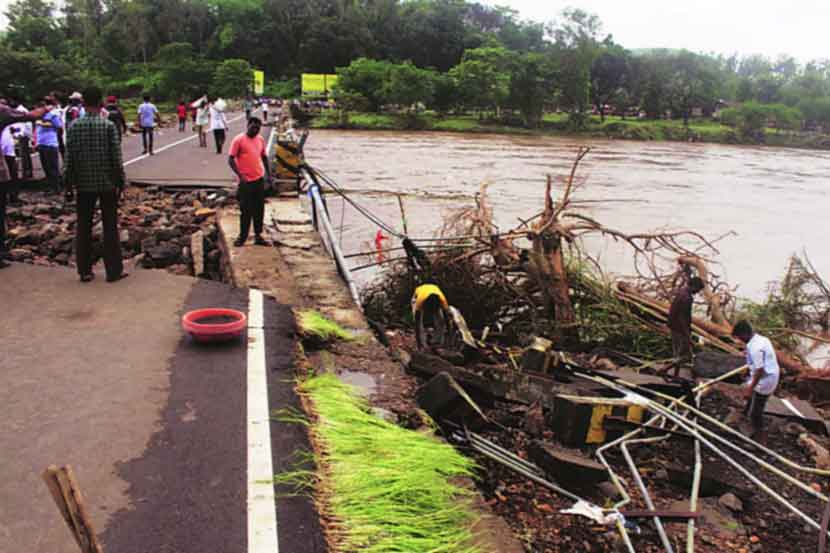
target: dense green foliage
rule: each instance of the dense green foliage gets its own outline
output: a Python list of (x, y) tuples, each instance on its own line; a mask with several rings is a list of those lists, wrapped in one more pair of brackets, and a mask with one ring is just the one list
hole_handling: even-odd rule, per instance
[[(0, 82), (29, 101), (53, 89), (70, 90), (95, 81), (120, 96), (148, 92), (161, 98), (195, 97), (209, 91), (237, 96), (250, 84), (243, 63), (265, 71), (269, 95), (296, 96), (300, 72), (340, 73), (341, 81), (337, 96), (342, 106), (378, 111), (391, 104), (400, 111), (415, 112), (424, 107), (440, 112), (473, 111), (483, 117), (497, 116), (505, 123), (539, 127), (544, 113), (561, 110), (569, 114), (569, 129), (586, 129), (589, 114), (645, 115), (652, 120), (670, 117), (688, 124), (691, 117), (710, 116), (729, 104), (755, 102), (779, 130), (830, 128), (830, 61), (813, 61), (800, 65), (788, 55), (772, 60), (756, 55), (746, 57), (705, 55), (681, 50), (627, 50), (604, 31), (599, 17), (577, 9), (567, 9), (547, 24), (521, 20), (515, 11), (464, 0), (378, 0), (358, 2), (323, 0), (87, 0), (17, 0), (7, 8), (8, 28), (0, 40)], [(743, 109), (739, 133), (749, 136), (763, 118), (750, 107)]]

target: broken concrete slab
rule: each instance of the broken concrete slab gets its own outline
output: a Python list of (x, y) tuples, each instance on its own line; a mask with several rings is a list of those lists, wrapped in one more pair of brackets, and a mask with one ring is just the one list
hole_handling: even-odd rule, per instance
[(796, 398), (783, 398), (771, 396), (768, 401), (765, 410), (765, 414), (773, 416), (786, 418), (792, 421), (802, 425), (809, 431), (819, 435), (828, 436), (828, 430), (827, 423), (814, 407), (806, 401)]
[(545, 472), (550, 479), (565, 485), (582, 488), (596, 485), (607, 480), (608, 476), (606, 468), (598, 462), (588, 458), (577, 451), (566, 450), (549, 443), (540, 441), (531, 442), (528, 452), (530, 459)]
[(418, 390), (416, 397), (418, 404), (436, 421), (449, 420), (466, 426), (472, 429), (480, 428), (490, 421), (476, 402), (450, 374), (442, 372), (431, 379)]
[[(713, 379), (721, 376), (745, 364), (744, 357), (718, 352), (704, 351), (699, 353), (695, 354), (692, 369), (693, 375), (699, 378)], [(742, 375), (736, 375), (727, 380), (727, 382), (739, 384), (743, 381)]]
[(678, 398), (688, 394), (688, 388), (675, 381), (668, 381), (661, 377), (637, 373), (629, 370), (622, 370), (613, 372), (603, 371), (597, 371), (598, 374), (610, 380), (614, 380), (619, 379), (628, 383)]

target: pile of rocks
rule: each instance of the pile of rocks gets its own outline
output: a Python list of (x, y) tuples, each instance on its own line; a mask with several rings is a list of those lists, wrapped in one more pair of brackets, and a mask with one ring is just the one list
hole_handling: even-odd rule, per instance
[[(125, 259), (132, 259), (145, 268), (165, 269), (176, 274), (191, 274), (217, 280), (221, 279), (220, 262), (221, 253), (218, 247), (218, 236), (215, 220), (216, 209), (232, 201), (229, 191), (221, 190), (205, 190), (170, 192), (157, 187), (129, 189), (125, 194), (119, 212), (119, 223), (122, 254)], [(66, 204), (60, 195), (34, 191), (20, 193), (21, 205), (8, 207), (8, 242), (11, 260), (44, 265), (74, 265), (74, 238), (76, 219), (74, 206)], [(192, 236), (200, 231), (203, 236), (204, 266), (194, 267), (191, 251)], [(96, 215), (93, 233), (95, 259), (99, 258), (102, 252), (100, 215)]]

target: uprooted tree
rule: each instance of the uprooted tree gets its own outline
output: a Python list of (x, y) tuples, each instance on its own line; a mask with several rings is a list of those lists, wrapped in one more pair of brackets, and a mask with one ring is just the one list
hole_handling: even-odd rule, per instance
[[(548, 176), (543, 210), (506, 232), (495, 225), (485, 186), (481, 187), (474, 206), (457, 210), (447, 218), (439, 236), (440, 247), (433, 245), (429, 273), (413, 277), (403, 263), (385, 272), (384, 277), (367, 291), (367, 310), (379, 317), (404, 322), (414, 281), (430, 281), (440, 285), (451, 302), (464, 314), (470, 326), (509, 346), (527, 343), (533, 335), (552, 338), (560, 350), (587, 351), (597, 347), (619, 351), (633, 359), (657, 361), (671, 358), (667, 320), (670, 301), (679, 286), (694, 274), (704, 280), (704, 305), (698, 306), (692, 329), (707, 348), (735, 355), (742, 350), (732, 339), (730, 317), (745, 316), (745, 306), (739, 306), (732, 288), (714, 273), (717, 240), (710, 240), (691, 230), (665, 230), (633, 234), (607, 226), (588, 213), (589, 202), (577, 200), (576, 193), (587, 182), (579, 176), (579, 165), (591, 149), (580, 149), (568, 175), (558, 180)], [(774, 333), (773, 337), (805, 335), (817, 338), (809, 331), (816, 325), (826, 329), (830, 315), (830, 291), (808, 262), (792, 262), (775, 300), (791, 311), (787, 323), (798, 326)], [(632, 277), (611, 278), (585, 246), (585, 237), (600, 236), (623, 244), (632, 252)], [(791, 373), (811, 368), (798, 353), (792, 340), (776, 339), (781, 366)]]

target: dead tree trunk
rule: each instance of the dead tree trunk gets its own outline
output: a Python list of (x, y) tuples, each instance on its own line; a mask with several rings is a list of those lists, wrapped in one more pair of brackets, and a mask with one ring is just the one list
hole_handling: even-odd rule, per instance
[(544, 214), (532, 234), (531, 267), (531, 275), (536, 281), (544, 297), (546, 309), (552, 312), (556, 327), (557, 338), (574, 338), (578, 337), (575, 312), (571, 300), (562, 247), (562, 237), (556, 230), (556, 213), (551, 195), (552, 182), (549, 176), (547, 183)]

